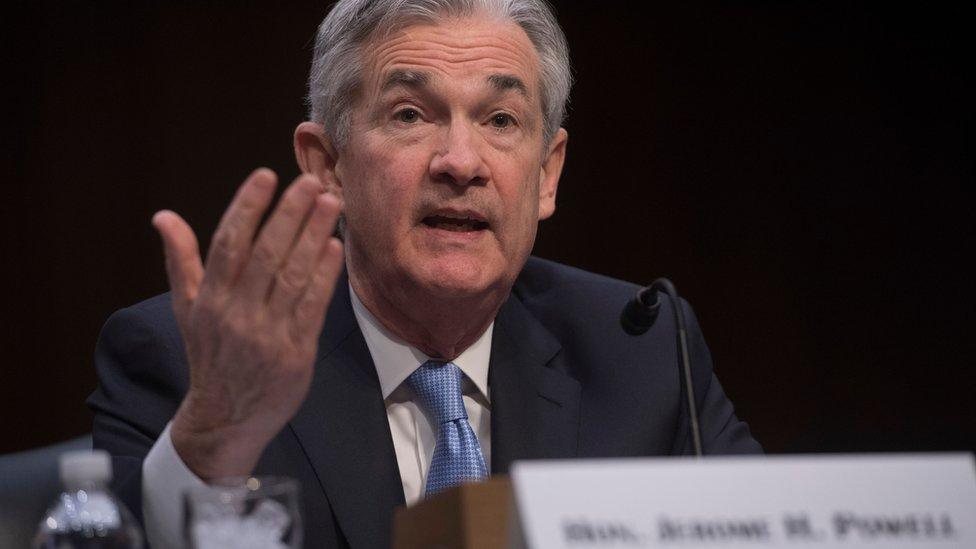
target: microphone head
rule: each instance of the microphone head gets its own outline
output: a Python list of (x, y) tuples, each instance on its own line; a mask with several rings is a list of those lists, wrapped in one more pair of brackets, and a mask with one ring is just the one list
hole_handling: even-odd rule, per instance
[[(637, 336), (646, 333), (654, 323), (658, 315), (660, 304), (657, 293), (652, 290), (646, 289), (642, 289), (635, 298), (631, 299), (625, 306), (621, 313), (620, 319), (621, 325), (625, 332), (630, 335)], [(652, 303), (646, 305), (647, 294), (654, 298)]]

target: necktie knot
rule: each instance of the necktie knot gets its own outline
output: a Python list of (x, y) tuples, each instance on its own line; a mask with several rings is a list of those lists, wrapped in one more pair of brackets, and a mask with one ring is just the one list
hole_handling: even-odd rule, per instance
[(428, 361), (415, 370), (407, 379), (407, 383), (417, 396), (420, 404), (439, 424), (468, 418), (462, 398), (461, 387), (461, 379), (462, 373), (456, 364), (432, 361)]

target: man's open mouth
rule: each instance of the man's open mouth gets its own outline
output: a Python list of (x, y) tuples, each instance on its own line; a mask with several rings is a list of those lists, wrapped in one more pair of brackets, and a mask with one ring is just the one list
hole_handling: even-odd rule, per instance
[(445, 215), (432, 215), (424, 218), (421, 222), (429, 227), (456, 232), (467, 232), (484, 230), (490, 227), (488, 223), (481, 220), (468, 217), (456, 217)]

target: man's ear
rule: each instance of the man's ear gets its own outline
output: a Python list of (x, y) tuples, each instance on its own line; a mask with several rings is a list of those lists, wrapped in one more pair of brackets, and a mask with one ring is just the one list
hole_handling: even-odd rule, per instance
[(337, 150), (330, 138), (326, 135), (323, 127), (319, 124), (311, 122), (303, 122), (296, 127), (294, 135), (294, 148), (297, 162), (302, 172), (316, 176), (324, 187), (325, 191), (332, 194), (342, 200), (342, 183), (338, 167), (338, 155)]
[(555, 208), (555, 201), (558, 184), (565, 160), (568, 132), (563, 128), (559, 128), (550, 143), (546, 155), (543, 160), (540, 174), (539, 195), (539, 219), (543, 220), (553, 215)]

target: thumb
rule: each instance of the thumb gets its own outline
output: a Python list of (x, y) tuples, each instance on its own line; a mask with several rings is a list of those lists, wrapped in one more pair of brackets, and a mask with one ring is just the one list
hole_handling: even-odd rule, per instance
[(188, 316), (189, 310), (196, 298), (204, 275), (204, 271), (199, 251), (198, 240), (189, 225), (175, 212), (163, 210), (156, 213), (152, 219), (152, 224), (161, 236), (164, 247), (166, 268), (171, 291), (174, 310), (179, 323), (183, 325)]

